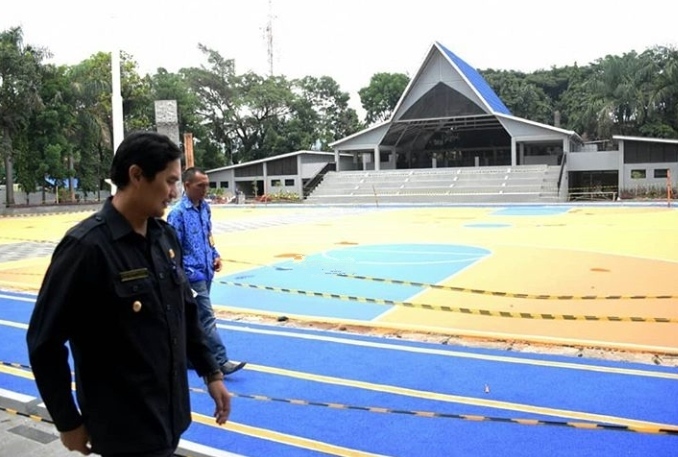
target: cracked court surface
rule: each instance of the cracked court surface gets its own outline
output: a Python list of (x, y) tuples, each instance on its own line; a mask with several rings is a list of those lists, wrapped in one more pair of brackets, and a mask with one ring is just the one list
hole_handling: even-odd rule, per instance
[[(331, 219), (235, 233), (216, 240), (229, 248), (221, 254), (227, 260), (214, 288), (215, 302), (232, 311), (242, 310), (291, 316), (341, 320), (400, 328), (503, 339), (526, 339), (563, 345), (576, 344), (673, 353), (678, 351), (678, 334), (674, 329), (678, 315), (678, 245), (674, 235), (678, 211), (664, 207), (614, 206), (594, 207), (555, 206), (372, 208), (370, 212), (337, 214)], [(273, 217), (277, 208), (268, 213), (255, 208), (246, 213), (250, 218)]]
[[(672, 353), (678, 352), (678, 333), (674, 329), (678, 315), (678, 244), (675, 240), (678, 210), (662, 205), (623, 205), (588, 206), (570, 205), (538, 206), (531, 205), (463, 207), (316, 207), (299, 205), (213, 206), (214, 236), (225, 264), (213, 287), (213, 302), (222, 310), (354, 323), (502, 339), (524, 339), (564, 345), (577, 344)], [(54, 247), (67, 228), (86, 216), (87, 212), (58, 215), (0, 219), (0, 287), (36, 292)]]
[[(671, 244), (678, 211), (659, 207), (423, 207), (323, 208), (269, 207), (214, 207), (215, 237), (225, 261), (214, 287), (215, 302), (221, 310), (370, 325), (500, 338), (525, 338), (562, 344), (579, 343), (676, 353), (676, 243)], [(678, 435), (678, 409), (668, 398), (676, 398), (676, 368), (467, 348), (223, 321), (219, 326), (231, 353), (249, 360), (248, 367), (228, 382), (236, 410), (226, 428), (215, 428), (210, 421), (210, 407), (198, 379), (191, 378), (194, 423), (185, 438), (201, 444), (247, 456), (270, 455), (421, 456), (477, 455), (566, 456), (593, 455), (672, 455), (676, 437), (662, 435), (661, 429)], [(23, 328), (30, 312), (30, 303), (49, 260), (49, 252), (67, 228), (86, 215), (75, 214), (0, 219), (0, 243), (7, 256), (0, 261), (0, 288), (27, 291), (26, 295), (5, 292), (1, 317), (4, 346), (0, 347), (0, 360), (19, 363), (16, 367), (0, 367), (0, 387), (28, 395), (36, 395), (25, 361)], [(539, 319), (543, 316), (639, 316), (639, 321)], [(485, 315), (461, 313), (461, 308), (485, 311)], [(668, 322), (649, 322), (660, 316)]]

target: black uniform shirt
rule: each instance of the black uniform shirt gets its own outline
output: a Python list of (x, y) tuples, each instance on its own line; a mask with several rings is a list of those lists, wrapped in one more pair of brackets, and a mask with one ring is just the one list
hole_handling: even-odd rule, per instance
[[(197, 315), (197, 308), (183, 272), (181, 249), (173, 229), (161, 219), (149, 218), (146, 238), (139, 235), (108, 199), (100, 211), (70, 229), (55, 250), (36, 302), (27, 335), (30, 360), (40, 394), (58, 430), (69, 431), (84, 423), (90, 434), (93, 451), (97, 453), (136, 452), (171, 447), (191, 423), (186, 354), (202, 376), (219, 370), (218, 365), (209, 351)], [(73, 355), (78, 409), (71, 392), (71, 376), (68, 360), (68, 345)]]

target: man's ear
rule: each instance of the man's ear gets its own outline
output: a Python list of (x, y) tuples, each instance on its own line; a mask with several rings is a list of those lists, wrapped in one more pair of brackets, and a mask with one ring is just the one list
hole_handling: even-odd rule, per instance
[(143, 174), (142, 170), (138, 165), (134, 164), (129, 167), (129, 172), (130, 182), (134, 184), (138, 184), (141, 180), (143, 178)]

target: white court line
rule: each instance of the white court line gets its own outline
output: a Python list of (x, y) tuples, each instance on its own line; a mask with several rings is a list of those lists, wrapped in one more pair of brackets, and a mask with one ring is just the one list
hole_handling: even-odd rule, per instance
[(535, 359), (524, 357), (497, 356), (484, 354), (410, 346), (403, 344), (390, 344), (339, 337), (327, 336), (297, 332), (290, 330), (270, 330), (221, 324), (216, 327), (228, 330), (310, 340), (330, 342), (341, 344), (423, 354), (490, 361), (548, 367), (564, 368), (578, 370), (631, 375), (678, 380), (678, 373), (673, 373), (636, 369), (616, 368), (612, 367)]
[(9, 295), (5, 295), (0, 293), (0, 299), (3, 298), (13, 300), (29, 302), (34, 302), (36, 298), (30, 298), (14, 296)]
[(0, 325), (10, 327), (26, 330), (28, 329), (28, 324), (25, 324), (11, 321), (1, 320), (0, 321)]

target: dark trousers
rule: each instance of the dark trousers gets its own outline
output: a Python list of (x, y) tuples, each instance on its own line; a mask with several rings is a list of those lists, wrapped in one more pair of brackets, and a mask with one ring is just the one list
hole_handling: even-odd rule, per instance
[(117, 454), (102, 454), (102, 457), (174, 457), (176, 449), (178, 446), (178, 442), (173, 448), (169, 449), (158, 450), (141, 452), (136, 452)]
[(168, 450), (145, 452), (138, 453), (112, 454), (102, 454), (102, 457), (175, 457), (175, 449), (166, 449)]

